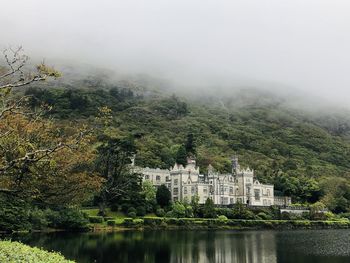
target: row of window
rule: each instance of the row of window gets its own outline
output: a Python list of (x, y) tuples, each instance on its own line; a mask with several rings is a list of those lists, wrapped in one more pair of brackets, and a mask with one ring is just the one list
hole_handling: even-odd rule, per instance
[[(161, 180), (161, 176), (156, 176), (156, 181), (160, 181)], [(148, 180), (150, 179), (150, 176), (149, 175), (145, 175), (145, 179)]]

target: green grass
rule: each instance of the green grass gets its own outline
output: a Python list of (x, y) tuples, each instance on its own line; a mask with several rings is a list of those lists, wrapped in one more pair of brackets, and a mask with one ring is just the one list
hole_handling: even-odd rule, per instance
[[(110, 208), (106, 208), (105, 213), (106, 211), (106, 216), (109, 217), (119, 218), (123, 218), (127, 217), (121, 212), (117, 212), (113, 211), (112, 212)], [(90, 216), (98, 216), (99, 209), (97, 208), (93, 208), (91, 209), (83, 209), (82, 211)]]
[(0, 262), (23, 263), (74, 263), (74, 261), (67, 260), (63, 256), (56, 252), (49, 252), (35, 247), (31, 247), (18, 242), (4, 241), (0, 241)]

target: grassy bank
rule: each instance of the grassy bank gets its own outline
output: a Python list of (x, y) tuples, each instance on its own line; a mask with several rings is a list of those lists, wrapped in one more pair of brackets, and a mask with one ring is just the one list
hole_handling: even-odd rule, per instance
[(224, 215), (214, 219), (198, 218), (179, 218), (157, 217), (152, 214), (149, 214), (144, 217), (134, 218), (126, 217), (122, 212), (114, 212), (108, 209), (107, 210), (107, 216), (105, 217), (98, 216), (98, 209), (89, 209), (83, 211), (89, 215), (90, 227), (93, 231), (106, 230), (140, 229), (332, 229), (332, 228), (336, 229), (340, 228), (345, 229), (350, 228), (350, 220), (346, 219), (346, 218), (338, 220), (263, 220), (227, 219)]
[(185, 218), (163, 218), (157, 217), (131, 218), (120, 218), (116, 219), (108, 218), (104, 218), (95, 216), (90, 218), (91, 222), (91, 229), (95, 231), (102, 230), (142, 229), (341, 229), (345, 229), (350, 228), (350, 221), (321, 221), (299, 220), (251, 220), (229, 219), (225, 220), (219, 219)]
[(49, 252), (38, 248), (25, 245), (18, 242), (4, 241), (0, 241), (0, 262), (7, 262), (26, 263), (30, 262), (41, 263), (74, 263), (74, 261), (66, 260), (63, 256), (58, 253), (54, 252)]

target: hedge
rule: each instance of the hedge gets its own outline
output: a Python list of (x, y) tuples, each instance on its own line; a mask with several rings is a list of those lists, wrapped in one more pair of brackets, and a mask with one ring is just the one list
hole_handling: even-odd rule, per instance
[(104, 218), (101, 216), (89, 216), (89, 222), (92, 223), (102, 223), (104, 222)]
[(144, 225), (144, 221), (145, 220), (141, 219), (125, 218), (123, 224), (124, 226), (129, 227), (140, 227)]
[(41, 263), (74, 263), (74, 261), (67, 260), (63, 256), (56, 252), (49, 252), (35, 247), (31, 247), (18, 242), (4, 241), (0, 241), (0, 262), (7, 262), (26, 263), (30, 262)]
[[(321, 221), (299, 220), (255, 220), (235, 219), (217, 218), (213, 219), (191, 218), (170, 218), (150, 217), (146, 217), (142, 219), (125, 218), (123, 224), (126, 227), (137, 227), (160, 228), (172, 227), (195, 228), (221, 228), (219, 227), (228, 228), (246, 228), (269, 229), (286, 229), (309, 228), (350, 228), (350, 221)], [(113, 226), (117, 223), (113, 220), (109, 220), (106, 224)]]
[(114, 220), (107, 220), (107, 225), (110, 226), (115, 226), (116, 225), (116, 221)]

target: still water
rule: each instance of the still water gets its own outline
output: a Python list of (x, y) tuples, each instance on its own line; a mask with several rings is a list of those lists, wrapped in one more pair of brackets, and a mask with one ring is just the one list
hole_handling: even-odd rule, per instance
[(170, 262), (177, 263), (212, 262), (227, 263), (231, 262), (246, 263), (317, 263), (350, 263), (350, 230), (302, 230), (300, 231), (143, 231), (131, 231), (112, 233), (65, 233), (35, 234), (19, 236), (13, 236), (11, 240), (20, 240), (25, 243), (51, 250), (59, 251), (68, 258), (81, 262), (115, 262), (119, 263), (128, 262)]

